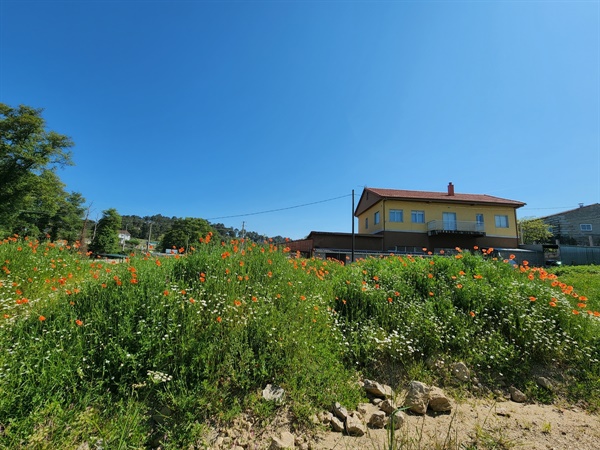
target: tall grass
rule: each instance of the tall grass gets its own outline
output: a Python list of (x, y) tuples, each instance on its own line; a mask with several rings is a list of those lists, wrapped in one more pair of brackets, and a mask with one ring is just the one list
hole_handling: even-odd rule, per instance
[(492, 390), (498, 381), (526, 386), (531, 374), (541, 367), (565, 373), (566, 395), (585, 399), (597, 409), (600, 395), (590, 389), (600, 381), (599, 313), (587, 305), (598, 304), (573, 288), (547, 272), (525, 266), (518, 268), (478, 253), (465, 252), (428, 258), (404, 256), (369, 259), (345, 266), (337, 262), (301, 259), (279, 246), (235, 241), (226, 244), (206, 240), (190, 253), (169, 258), (133, 257), (118, 264), (87, 259), (74, 248), (48, 242), (40, 243), (14, 237), (0, 244), (0, 427), (0, 445), (7, 447), (66, 448), (100, 440), (107, 448), (161, 446), (176, 449), (201, 441), (208, 423), (227, 421), (243, 410), (265, 415), (273, 411), (257, 394), (268, 382), (283, 386), (286, 392), (286, 402), (297, 419), (304, 422), (312, 412), (338, 401), (352, 409), (362, 397), (356, 380), (361, 376), (379, 377), (381, 368), (390, 364), (398, 370), (398, 379), (418, 373), (443, 385), (445, 374), (427, 369), (423, 362), (433, 358), (449, 361), (464, 360)]

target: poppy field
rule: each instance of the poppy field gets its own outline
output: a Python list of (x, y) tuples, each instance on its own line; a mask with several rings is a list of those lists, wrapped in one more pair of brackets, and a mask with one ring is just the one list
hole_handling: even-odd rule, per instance
[[(400, 386), (410, 378), (450, 386), (449, 376), (430, 361), (465, 362), (481, 384), (480, 395), (489, 395), (499, 388), (514, 385), (538, 401), (585, 401), (591, 411), (600, 408), (600, 300), (596, 291), (586, 292), (585, 274), (569, 285), (555, 274), (524, 264), (516, 267), (475, 249), (457, 249), (451, 253), (419, 256), (397, 255), (361, 260), (353, 264), (301, 258), (283, 245), (239, 241), (217, 242), (208, 235), (189, 252), (161, 258), (148, 254), (134, 255), (120, 262), (90, 259), (73, 246), (58, 242), (40, 242), (15, 236), (0, 243), (0, 448), (76, 448), (83, 443), (101, 443), (104, 448), (186, 448), (204, 441), (209, 424), (224, 423), (246, 410), (267, 421), (277, 406), (263, 402), (259, 392), (270, 382), (285, 388), (285, 402), (299, 422), (308, 423), (311, 414), (337, 401), (352, 409), (363, 397), (356, 380), (369, 376)], [(560, 381), (556, 391), (545, 391), (532, 380), (541, 373)]]

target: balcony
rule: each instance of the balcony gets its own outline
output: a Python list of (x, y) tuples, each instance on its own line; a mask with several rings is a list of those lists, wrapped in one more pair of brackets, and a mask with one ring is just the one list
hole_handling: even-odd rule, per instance
[(428, 234), (429, 236), (442, 235), (464, 235), (482, 237), (486, 235), (483, 223), (472, 221), (458, 221), (452, 220), (448, 221), (442, 220), (434, 220), (427, 223)]

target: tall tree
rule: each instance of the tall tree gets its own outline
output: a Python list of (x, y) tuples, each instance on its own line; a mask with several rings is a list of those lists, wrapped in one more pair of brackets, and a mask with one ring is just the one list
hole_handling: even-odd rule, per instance
[(90, 251), (97, 253), (116, 253), (120, 250), (119, 243), (118, 232), (121, 226), (121, 218), (116, 209), (112, 208), (107, 210), (103, 211), (103, 215), (98, 222), (95, 235), (89, 247)]
[[(47, 130), (45, 121), (42, 117), (42, 109), (36, 109), (22, 105), (15, 109), (0, 102), (0, 227), (6, 231), (12, 229), (16, 224), (22, 211), (27, 209), (26, 200), (29, 194), (35, 190), (36, 184), (46, 171), (53, 171), (58, 167), (72, 164), (70, 149), (74, 144), (69, 137)], [(49, 211), (40, 210), (36, 213), (47, 215)]]
[(195, 245), (199, 242), (199, 238), (204, 237), (210, 232), (215, 232), (206, 220), (197, 218), (187, 218), (183, 219), (175, 219), (172, 228), (164, 234), (163, 238), (161, 241), (160, 248), (164, 251), (169, 248), (188, 248)]
[(521, 242), (524, 244), (538, 244), (547, 242), (552, 237), (552, 233), (549, 228), (549, 225), (545, 223), (542, 219), (529, 218), (525, 218), (518, 221), (518, 226), (521, 237)]

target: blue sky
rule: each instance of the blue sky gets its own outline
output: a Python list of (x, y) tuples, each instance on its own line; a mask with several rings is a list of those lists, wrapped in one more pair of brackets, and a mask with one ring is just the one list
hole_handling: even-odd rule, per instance
[(302, 238), (312, 230), (350, 232), (352, 224), (351, 191), (358, 199), (364, 187), (443, 191), (451, 180), (459, 193), (487, 194), (527, 202), (519, 217), (541, 216), (600, 201), (600, 5), (594, 1), (134, 1), (58, 1), (0, 0), (0, 102), (43, 108), (49, 128), (72, 137), (74, 165), (58, 172), (68, 190), (80, 192), (92, 206), (92, 219), (111, 207), (123, 214), (198, 217), (266, 234)]

